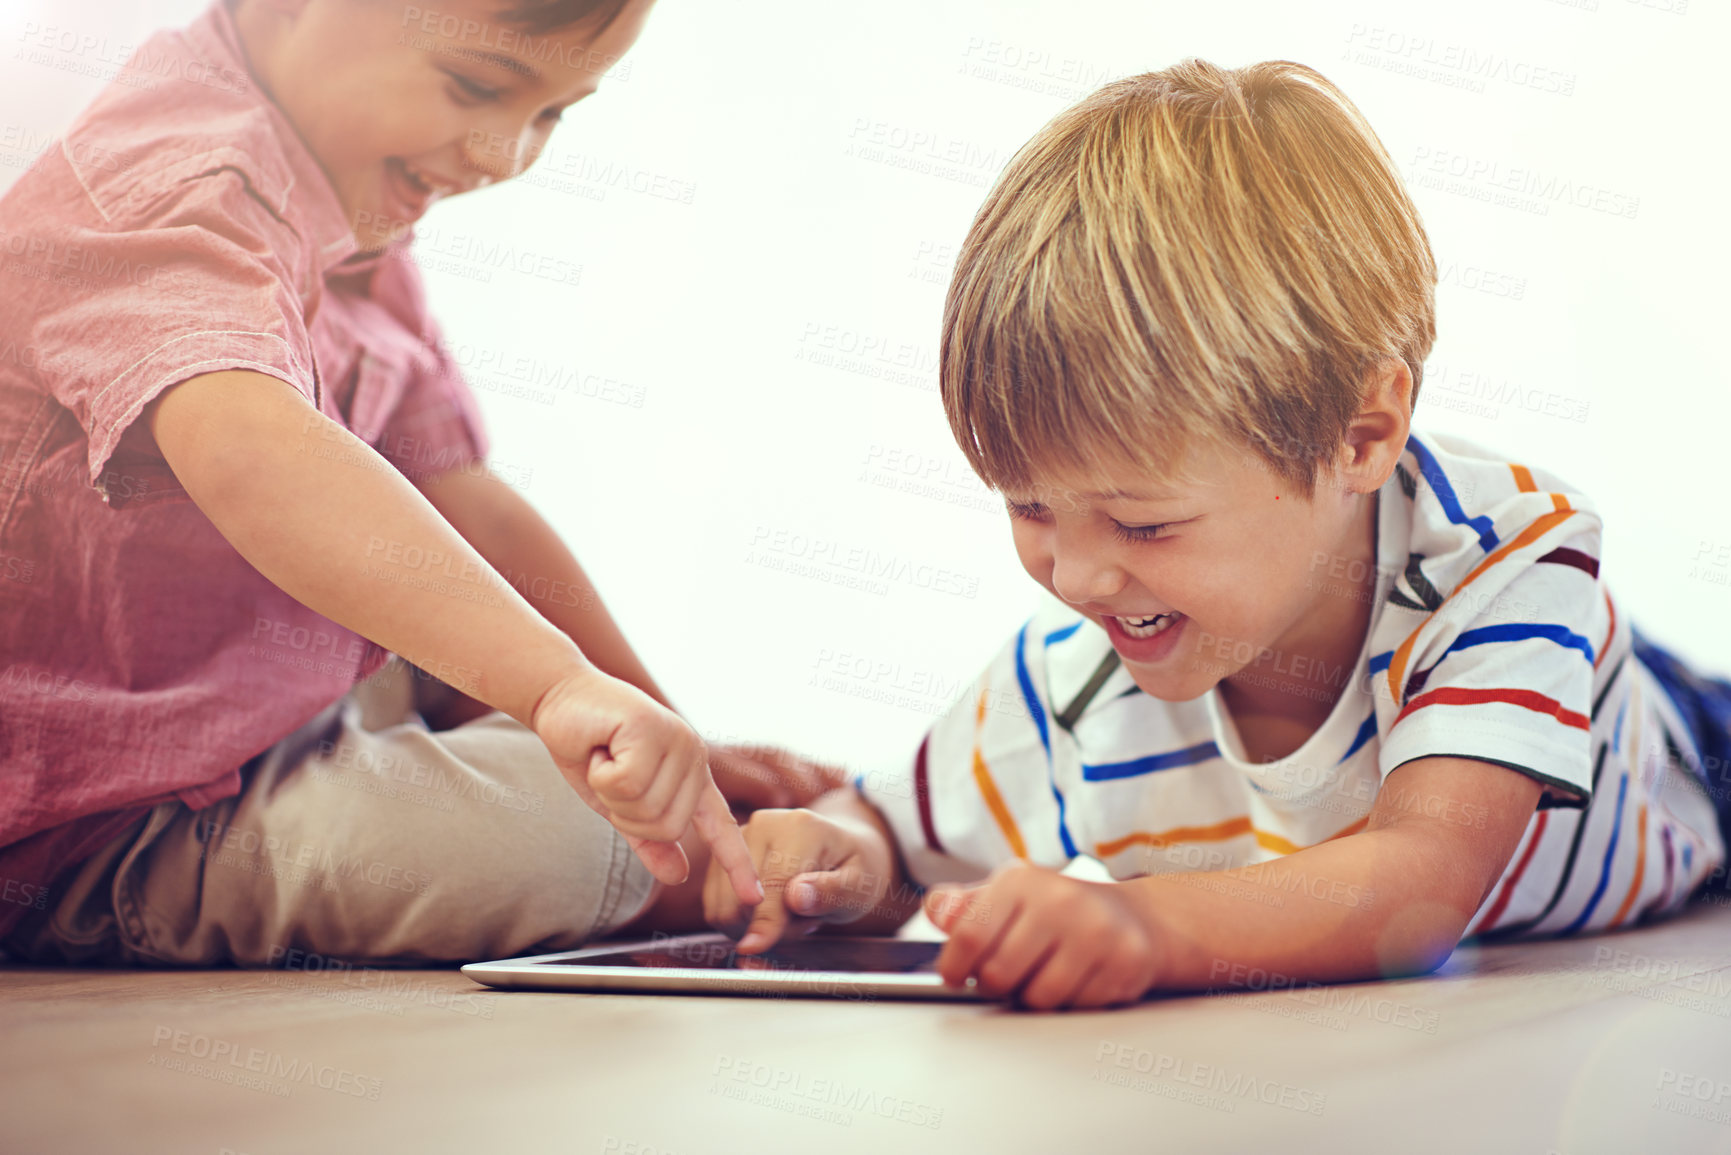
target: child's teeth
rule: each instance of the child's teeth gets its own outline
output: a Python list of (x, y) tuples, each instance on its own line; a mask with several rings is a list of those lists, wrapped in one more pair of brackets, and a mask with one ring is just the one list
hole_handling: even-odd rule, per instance
[(1170, 627), (1180, 616), (1173, 611), (1165, 614), (1133, 618), (1121, 617), (1117, 619), (1128, 636), (1135, 638), (1145, 638), (1154, 636)]
[(420, 192), (427, 193), (432, 192), (432, 186), (423, 176), (405, 164), (399, 164), (399, 169), (408, 183)]

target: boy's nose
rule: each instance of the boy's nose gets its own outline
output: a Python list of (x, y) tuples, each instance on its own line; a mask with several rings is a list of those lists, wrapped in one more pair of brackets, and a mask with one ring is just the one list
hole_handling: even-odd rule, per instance
[(477, 126), (469, 130), (462, 146), (464, 167), (480, 174), (490, 183), (510, 179), (527, 169), (539, 154), (542, 143), (534, 132), (505, 133), (488, 126)]
[(1059, 597), (1073, 605), (1107, 600), (1117, 595), (1126, 586), (1127, 573), (1107, 556), (1085, 547), (1072, 545), (1068, 548), (1054, 547), (1052, 562), (1052, 586)]

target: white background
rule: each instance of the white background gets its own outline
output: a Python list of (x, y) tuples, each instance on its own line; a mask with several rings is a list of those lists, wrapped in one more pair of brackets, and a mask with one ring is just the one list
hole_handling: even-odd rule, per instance
[[(1280, 56), (1317, 66), (1356, 99), (1410, 180), (1442, 165), (1445, 188), (1412, 184), (1439, 262), (1440, 336), (1418, 412), (1419, 427), (1457, 432), (1559, 473), (1594, 494), (1607, 520), (1604, 569), (1622, 608), (1661, 641), (1722, 672), (1731, 668), (1731, 517), (1724, 505), (1731, 417), (1723, 355), (1728, 243), (1723, 79), (1724, 7), (1699, 0), (1598, 0), (1594, 9), (1541, 0), (1463, 0), (1453, 3), (1173, 3), (1166, 0), (877, 0), (868, 4), (663, 0), (624, 72), (566, 118), (546, 161), (563, 156), (571, 188), (503, 186), (436, 207), (421, 232), (462, 253), (479, 243), (581, 265), (578, 284), (556, 284), (472, 257), (428, 273), (433, 302), (453, 347), (576, 372), (578, 385), (544, 402), (480, 388), (497, 459), (573, 544), (659, 680), (709, 736), (772, 740), (866, 769), (900, 770), (923, 728), (1036, 604), (1036, 589), (1015, 564), (1004, 517), (969, 477), (949, 437), (934, 388), (940, 305), (952, 254), (997, 168), (1048, 117), (1105, 79), (1200, 55), (1229, 67)], [(0, 183), (72, 119), (102, 80), (66, 72), (198, 13), (200, 0), (9, 0), (0, 19)], [(1491, 164), (1637, 205), (1632, 219), (1540, 196), (1519, 207), (1486, 203), (1446, 177)], [(897, 560), (882, 591), (852, 590), (757, 563), (782, 534), (784, 563), (824, 542)], [(103, 41), (48, 66), (14, 58), (29, 34), (50, 26)], [(1554, 414), (1457, 392), (1481, 378)], [(921, 588), (927, 566), (973, 586), (973, 597)], [(898, 465), (924, 481), (923, 493), (878, 486)], [(1485, 80), (1454, 64), (1469, 56), (1500, 70)], [(1431, 76), (1392, 70), (1430, 59)]]

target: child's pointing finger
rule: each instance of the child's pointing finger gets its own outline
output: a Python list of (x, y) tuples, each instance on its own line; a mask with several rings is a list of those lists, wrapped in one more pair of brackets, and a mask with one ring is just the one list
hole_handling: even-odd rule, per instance
[(706, 789), (692, 817), (692, 821), (699, 833), (709, 845), (715, 860), (727, 874), (741, 903), (747, 905), (755, 905), (764, 901), (765, 896), (743, 836), (722, 795), (711, 783)]

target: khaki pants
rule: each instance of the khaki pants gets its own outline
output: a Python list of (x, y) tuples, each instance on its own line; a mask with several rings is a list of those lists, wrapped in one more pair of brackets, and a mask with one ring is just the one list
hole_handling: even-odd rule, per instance
[(418, 963), (469, 961), (569, 949), (618, 927), (640, 911), (652, 892), (652, 879), (616, 831), (581, 802), (531, 731), (498, 712), (446, 732), (430, 732), (413, 709), (413, 677), (395, 658), (387, 668), (245, 767), (241, 794), (200, 811), (166, 802), (83, 864), (61, 888), (61, 901), (17, 927), (3, 945), (14, 961), (165, 965), (278, 965), (294, 951), (357, 962)]

